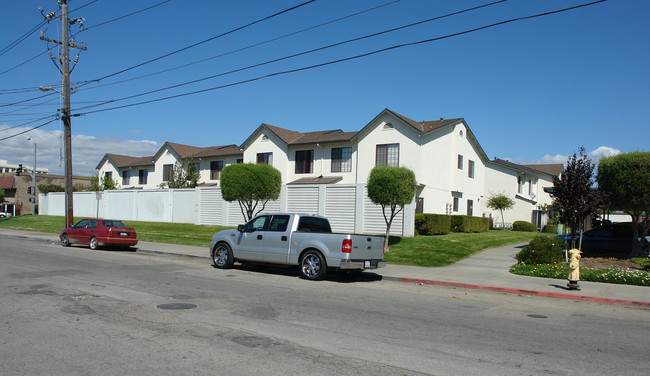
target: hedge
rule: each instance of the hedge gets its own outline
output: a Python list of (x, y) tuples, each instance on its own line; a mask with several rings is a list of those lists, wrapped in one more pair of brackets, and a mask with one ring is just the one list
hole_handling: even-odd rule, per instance
[(415, 227), (417, 234), (426, 236), (427, 235), (442, 235), (446, 234), (450, 232), (450, 216), (446, 215), (434, 214), (415, 214)]
[(524, 221), (514, 221), (512, 230), (514, 231), (531, 232), (536, 232), (537, 230), (537, 226), (532, 223)]
[(544, 226), (542, 230), (543, 233), (547, 233), (558, 234), (558, 226), (556, 225), (548, 225), (548, 224)]
[(479, 232), (487, 232), (489, 229), (489, 218), (483, 217), (473, 217), (462, 215), (452, 215), (451, 218), (451, 232), (462, 232), (466, 233)]

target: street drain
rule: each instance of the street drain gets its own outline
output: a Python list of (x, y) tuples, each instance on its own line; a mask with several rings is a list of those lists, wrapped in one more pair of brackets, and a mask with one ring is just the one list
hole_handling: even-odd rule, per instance
[(166, 304), (161, 304), (156, 307), (160, 309), (171, 310), (181, 310), (197, 308), (198, 307), (196, 304), (184, 303), (170, 303)]
[(529, 314), (526, 316), (533, 318), (543, 318), (541, 319), (549, 318), (547, 316), (538, 314)]

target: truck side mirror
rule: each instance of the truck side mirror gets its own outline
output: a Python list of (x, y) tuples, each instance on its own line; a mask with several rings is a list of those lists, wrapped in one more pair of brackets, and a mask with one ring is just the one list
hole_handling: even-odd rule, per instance
[(240, 224), (237, 228), (238, 232), (245, 232), (245, 226)]

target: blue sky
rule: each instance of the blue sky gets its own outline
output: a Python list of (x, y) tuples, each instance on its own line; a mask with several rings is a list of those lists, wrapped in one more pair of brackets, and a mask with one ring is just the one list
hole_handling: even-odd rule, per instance
[[(562, 163), (582, 145), (596, 161), (599, 155), (648, 149), (647, 124), (650, 113), (650, 45), (650, 1), (613, 0), (557, 14), (510, 23), (446, 39), (399, 48), (361, 58), (153, 103), (99, 112), (94, 111), (203, 90), (355, 56), (403, 44), (440, 37), (509, 20), (590, 2), (569, 0), (510, 0), (472, 11), (274, 63), (127, 100), (123, 98), (223, 73), (485, 4), (492, 1), (358, 0), (318, 0), (293, 10), (137, 68), (100, 80), (96, 80), (227, 32), (306, 2), (302, 0), (183, 1), (69, 0), (70, 17), (84, 17), (85, 30), (71, 26), (77, 44), (87, 44), (70, 76), (77, 89), (72, 96), (72, 113), (82, 115), (72, 119), (74, 174), (91, 175), (105, 152), (136, 156), (153, 155), (165, 141), (203, 147), (242, 143), (262, 122), (301, 132), (334, 129), (359, 131), (385, 107), (418, 121), (463, 117), (490, 158), (498, 157), (520, 163)], [(51, 173), (63, 173), (61, 127), (58, 121), (13, 137), (43, 123), (61, 107), (57, 92), (36, 100), (29, 100), (47, 94), (36, 90), (41, 85), (57, 86), (61, 75), (46, 53), (26, 63), (53, 45), (39, 39), (40, 29), (50, 39), (60, 39), (60, 22), (53, 20), (10, 49), (6, 48), (43, 20), (39, 6), (47, 13), (58, 9), (56, 0), (4, 2), (0, 23), (0, 158), (14, 164), (32, 165), (34, 139), (38, 145), (38, 167), (48, 167)], [(363, 13), (244, 50), (228, 53), (359, 12)], [(158, 4), (150, 9), (110, 23), (103, 23)], [(183, 68), (174, 68), (220, 55), (224, 55)], [(80, 51), (71, 49), (72, 59)], [(101, 102), (119, 100), (98, 106)]]

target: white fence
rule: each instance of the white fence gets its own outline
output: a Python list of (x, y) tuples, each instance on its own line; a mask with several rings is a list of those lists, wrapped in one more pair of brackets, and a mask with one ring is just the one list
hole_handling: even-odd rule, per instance
[[(139, 221), (189, 223), (200, 225), (211, 225), (234, 226), (245, 222), (238, 203), (224, 201), (219, 187), (198, 187), (194, 189), (115, 190), (99, 192), (74, 192), (73, 205), (75, 217), (97, 217)], [(385, 225), (381, 207), (372, 203), (368, 197), (366, 188), (364, 184), (352, 185), (283, 185), (279, 199), (268, 203), (263, 212), (296, 212), (323, 215), (330, 220), (333, 231), (370, 234), (385, 234)], [(61, 192), (39, 195), (39, 215), (65, 215), (65, 195)], [(414, 236), (414, 218), (415, 204), (409, 204), (393, 221), (391, 228), (391, 235)]]

